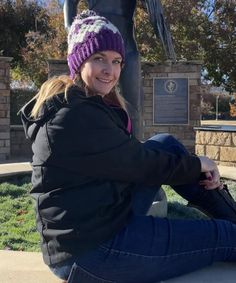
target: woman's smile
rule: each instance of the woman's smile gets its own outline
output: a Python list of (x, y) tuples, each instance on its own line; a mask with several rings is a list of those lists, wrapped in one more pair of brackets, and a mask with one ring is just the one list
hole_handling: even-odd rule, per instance
[(122, 59), (120, 54), (114, 51), (102, 51), (104, 52), (99, 52), (93, 55), (82, 65), (81, 70), (81, 77), (82, 79), (89, 89), (99, 95), (104, 96), (108, 94), (117, 83), (119, 79), (121, 70)]

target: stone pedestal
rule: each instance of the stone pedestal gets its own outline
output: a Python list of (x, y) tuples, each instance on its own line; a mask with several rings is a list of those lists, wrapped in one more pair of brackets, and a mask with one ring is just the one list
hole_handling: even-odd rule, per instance
[[(195, 152), (195, 134), (194, 127), (200, 125), (200, 106), (201, 84), (200, 76), (201, 66), (201, 62), (197, 61), (188, 61), (186, 62), (178, 62), (176, 63), (168, 62), (161, 64), (142, 63), (144, 97), (143, 106), (143, 117), (142, 140), (145, 140), (158, 133), (170, 133), (183, 143), (191, 152)], [(169, 79), (184, 78), (188, 78), (189, 100), (188, 102), (189, 106), (189, 114), (188, 123), (183, 125), (173, 124), (159, 124), (161, 125), (154, 124), (154, 78), (165, 78)]]
[(5, 57), (0, 57), (0, 161), (6, 160), (10, 158), (10, 77), (9, 73), (10, 69), (10, 63), (12, 59), (13, 58)]

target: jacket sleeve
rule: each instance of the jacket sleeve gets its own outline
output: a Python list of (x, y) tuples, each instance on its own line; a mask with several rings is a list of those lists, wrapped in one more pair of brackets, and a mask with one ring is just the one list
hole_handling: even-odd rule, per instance
[(55, 166), (63, 167), (67, 170), (75, 172), (82, 176), (88, 176), (100, 179), (104, 179), (125, 182), (143, 183), (149, 185), (154, 185), (165, 184), (174, 185), (192, 183), (199, 179), (201, 167), (199, 158), (194, 156), (188, 156), (176, 155), (160, 150), (154, 150), (145, 149), (143, 145), (134, 137), (126, 133), (124, 129), (120, 128), (106, 109), (90, 104), (84, 103), (67, 112), (63, 119), (58, 115), (48, 128), (49, 141), (52, 152), (50, 162)]

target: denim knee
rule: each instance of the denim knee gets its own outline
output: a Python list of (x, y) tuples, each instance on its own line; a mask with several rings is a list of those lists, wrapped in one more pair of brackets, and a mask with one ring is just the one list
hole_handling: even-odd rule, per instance
[(161, 134), (157, 134), (149, 138), (148, 140), (152, 140), (157, 141), (162, 143), (172, 141), (170, 142), (174, 141), (177, 141), (175, 137), (174, 138), (171, 134), (165, 133), (159, 133)]
[(154, 150), (165, 150), (171, 153), (178, 154), (189, 154), (187, 150), (181, 142), (179, 141), (173, 136), (167, 133), (161, 133), (163, 134), (158, 134), (153, 136), (147, 140), (144, 144), (145, 147)]

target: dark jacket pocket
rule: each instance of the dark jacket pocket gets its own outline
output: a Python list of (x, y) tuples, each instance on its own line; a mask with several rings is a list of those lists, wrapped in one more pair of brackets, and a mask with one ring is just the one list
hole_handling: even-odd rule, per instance
[(69, 277), (67, 282), (70, 283), (117, 283), (114, 281), (106, 280), (102, 278), (98, 277), (87, 271), (82, 268), (76, 264), (75, 263), (72, 267)]

